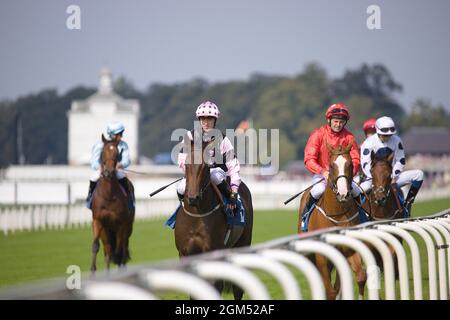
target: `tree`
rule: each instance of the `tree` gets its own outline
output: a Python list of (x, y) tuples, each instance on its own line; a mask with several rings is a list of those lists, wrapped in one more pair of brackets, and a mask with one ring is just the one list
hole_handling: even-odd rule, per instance
[(440, 104), (435, 106), (432, 104), (431, 100), (423, 98), (418, 98), (413, 104), (412, 108), (412, 112), (403, 119), (403, 127), (407, 130), (413, 127), (443, 127), (450, 128), (450, 113), (446, 111), (443, 105)]
[(372, 100), (372, 109), (367, 111), (366, 117), (375, 117), (378, 115), (387, 115), (393, 118), (396, 122), (400, 123), (405, 114), (404, 110), (394, 97), (395, 94), (403, 91), (402, 85), (396, 82), (386, 67), (377, 63), (371, 67), (364, 63), (359, 69), (346, 71), (343, 77), (335, 80), (331, 84), (330, 91), (334, 101), (350, 100), (352, 96), (365, 96)]
[(119, 76), (114, 82), (114, 92), (126, 99), (140, 99), (142, 98), (142, 94), (135, 88), (132, 82), (127, 79), (123, 76)]
[[(139, 91), (126, 77), (119, 77), (114, 84), (115, 92), (125, 98), (138, 99), (141, 105), (139, 136), (140, 153), (150, 158), (161, 152), (170, 152), (176, 143), (170, 140), (171, 133), (178, 128), (191, 129), (195, 118), (195, 109), (203, 100), (211, 100), (217, 103), (222, 111), (218, 125), (219, 129), (234, 129), (243, 120), (252, 118), (255, 129), (280, 129), (280, 156), (282, 165), (291, 160), (303, 158), (304, 147), (311, 132), (326, 123), (324, 116), (327, 107), (333, 103), (342, 102), (349, 106), (352, 117), (348, 123), (348, 127), (357, 137), (358, 143), (363, 139), (362, 124), (367, 118), (387, 115), (406, 128), (419, 125), (449, 126), (449, 115), (441, 105), (434, 106), (428, 101), (423, 99), (416, 101), (412, 113), (405, 118), (405, 111), (395, 99), (395, 94), (401, 92), (403, 86), (396, 82), (387, 68), (381, 64), (369, 65), (364, 64), (358, 68), (346, 71), (343, 76), (336, 79), (329, 78), (325, 70), (317, 63), (312, 63), (305, 66), (302, 72), (292, 77), (266, 75), (258, 73), (254, 74), (247, 80), (210, 83), (200, 78), (170, 85), (157, 83), (150, 86), (144, 91)], [(20, 118), (23, 130), (23, 144), (27, 163), (44, 163), (50, 159), (52, 163), (67, 163), (67, 113), (73, 100), (84, 99), (96, 92), (94, 88), (76, 87), (60, 96), (55, 90), (43, 90), (37, 94), (25, 96), (13, 101), (0, 102), (0, 147), (2, 151), (0, 155), (0, 166), (17, 162), (17, 123)]]

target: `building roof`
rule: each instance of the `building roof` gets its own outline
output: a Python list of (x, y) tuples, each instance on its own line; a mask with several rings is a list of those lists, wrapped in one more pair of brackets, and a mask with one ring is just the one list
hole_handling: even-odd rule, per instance
[(405, 150), (408, 155), (417, 154), (430, 154), (435, 155), (450, 154), (450, 130), (446, 128), (424, 127), (416, 127), (411, 129), (407, 132), (401, 137), (405, 147)]
[(117, 112), (139, 112), (139, 104), (138, 100), (134, 99), (124, 99), (118, 95), (113, 91), (113, 84), (111, 72), (105, 67), (101, 69), (98, 91), (84, 100), (77, 100), (73, 101), (70, 112), (73, 113), (86, 113), (90, 112), (90, 106), (97, 103), (111, 103), (115, 105)]

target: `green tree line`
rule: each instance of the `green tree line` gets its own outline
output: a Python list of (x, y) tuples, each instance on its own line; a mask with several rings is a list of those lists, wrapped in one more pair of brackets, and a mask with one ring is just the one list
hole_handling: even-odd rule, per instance
[[(352, 70), (348, 70), (339, 78), (331, 79), (319, 64), (307, 64), (302, 72), (292, 77), (254, 74), (248, 80), (211, 83), (199, 78), (176, 84), (153, 84), (143, 91), (136, 89), (130, 81), (120, 76), (115, 82), (115, 91), (125, 98), (139, 99), (141, 106), (139, 137), (140, 154), (149, 158), (161, 152), (169, 152), (175, 143), (170, 140), (171, 132), (177, 128), (191, 128), (195, 119), (195, 109), (204, 100), (211, 100), (217, 103), (221, 110), (221, 118), (218, 124), (219, 129), (234, 128), (243, 120), (251, 119), (255, 128), (280, 129), (280, 153), (282, 166), (290, 160), (303, 158), (303, 150), (309, 135), (314, 129), (325, 123), (324, 112), (329, 105), (338, 102), (346, 103), (351, 109), (351, 118), (347, 126), (356, 135), (358, 142), (363, 142), (362, 124), (368, 117), (391, 116), (398, 124), (400, 133), (414, 126), (439, 126), (450, 127), (450, 115), (442, 105), (433, 106), (429, 100), (419, 98), (412, 107), (412, 112), (407, 114), (404, 107), (395, 99), (395, 95), (402, 92), (402, 85), (397, 82), (386, 67), (380, 64), (370, 65), (364, 64)], [(67, 164), (67, 113), (73, 100), (85, 99), (95, 92), (95, 88), (76, 87), (61, 95), (54, 89), (45, 90), (10, 101), (0, 101), (0, 166), (19, 163), (18, 152), (21, 148), (27, 164), (40, 164), (44, 163)]]

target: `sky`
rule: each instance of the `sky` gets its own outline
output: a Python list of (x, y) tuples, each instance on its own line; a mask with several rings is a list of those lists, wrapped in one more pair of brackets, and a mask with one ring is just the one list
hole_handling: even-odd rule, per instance
[[(433, 104), (442, 104), (450, 111), (450, 88), (448, 84), (450, 73), (450, 0), (393, 0), (389, 1), (343, 0), (339, 1), (311, 0), (224, 0), (157, 1), (132, 0), (128, 1), (108, 0), (53, 0), (1, 0), (0, 8), (0, 99), (12, 99), (48, 88), (57, 88), (61, 94), (77, 85), (97, 86), (101, 66), (108, 66), (115, 77), (122, 75), (132, 82), (137, 88), (143, 90), (154, 82), (172, 84), (200, 77), (212, 82), (247, 79), (254, 73), (292, 76), (303, 71), (305, 63), (316, 62), (323, 66), (330, 77), (341, 77), (347, 69), (357, 69), (363, 63), (382, 63), (390, 70), (395, 80), (404, 86), (403, 94), (395, 96), (407, 110), (417, 98), (430, 99)], [(369, 5), (379, 5), (381, 29), (368, 29), (367, 24)], [(68, 29), (66, 23), (71, 14), (65, 11), (72, 4), (80, 7), (80, 29)]]

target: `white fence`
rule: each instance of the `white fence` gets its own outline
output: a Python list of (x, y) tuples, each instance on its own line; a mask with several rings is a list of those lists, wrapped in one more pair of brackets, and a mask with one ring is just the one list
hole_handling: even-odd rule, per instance
[[(18, 231), (27, 231), (53, 229), (78, 228), (88, 226), (92, 221), (92, 214), (91, 210), (87, 209), (84, 202), (69, 205), (38, 204), (7, 206), (0, 207), (0, 229), (4, 235), (12, 234)], [(178, 200), (158, 199), (153, 199), (146, 201), (138, 201), (136, 204), (136, 220), (160, 218), (169, 215), (178, 207)]]
[[(26, 231), (52, 229), (77, 228), (89, 225), (92, 221), (92, 214), (83, 201), (78, 200), (74, 203), (66, 201), (69, 197), (64, 196), (60, 199), (67, 199), (60, 203), (54, 203), (26, 202), (22, 204), (0, 204), (0, 232), (6, 235), (19, 231)], [(298, 201), (292, 201), (286, 206), (282, 203), (307, 185), (307, 183), (297, 183), (289, 181), (283, 182), (253, 182), (248, 183), (252, 191), (252, 201), (255, 210), (282, 209), (296, 210), (298, 206)], [(153, 180), (149, 187), (148, 183), (144, 184), (145, 188), (141, 186), (141, 199), (136, 200), (136, 220), (161, 218), (169, 216), (179, 206), (174, 185), (152, 198), (148, 196), (149, 190), (154, 190), (167, 183), (167, 180)], [(441, 190), (421, 190), (416, 201), (417, 202), (430, 199), (448, 197), (450, 196), (450, 190), (445, 189)], [(70, 189), (66, 183), (61, 185), (56, 184), (47, 189), (34, 186), (34, 194), (38, 190), (48, 194), (63, 193)], [(25, 184), (25, 190), (29, 190)]]
[[(252, 271), (262, 270), (272, 275), (282, 289), (285, 299), (296, 300), (303, 298), (301, 285), (287, 266), (297, 269), (307, 279), (307, 285), (313, 299), (321, 300), (325, 299), (325, 288), (317, 269), (306, 256), (316, 253), (326, 256), (334, 265), (340, 278), (342, 299), (349, 300), (355, 299), (353, 276), (349, 265), (336, 246), (346, 246), (361, 254), (367, 273), (367, 298), (373, 300), (381, 299), (422, 300), (426, 296), (433, 300), (448, 300), (450, 286), (450, 208), (432, 216), (418, 218), (366, 223), (352, 228), (336, 228), (278, 239), (252, 247), (218, 251), (174, 261), (170, 261), (150, 266), (132, 266), (127, 271), (103, 276), (97, 281), (90, 280), (82, 281), (82, 287), (78, 290), (67, 290), (65, 280), (58, 280), (54, 283), (5, 291), (0, 294), (0, 298), (55, 299), (158, 299), (159, 293), (176, 291), (185, 293), (196, 299), (206, 299), (213, 300), (223, 298), (211, 284), (210, 280), (227, 280), (243, 288), (250, 299), (271, 300), (268, 288)], [(372, 251), (368, 248), (369, 243), (381, 254), (384, 273), (384, 282), (381, 276)], [(399, 274), (399, 293), (396, 292), (396, 281), (394, 275), (394, 261), (388, 246), (394, 248), (397, 258)], [(424, 252), (421, 252), (417, 237), (425, 243)], [(420, 256), (425, 256), (427, 260), (426, 265), (422, 265)], [(409, 248), (411, 262), (408, 261), (407, 248)], [(409, 287), (410, 276), (413, 280), (413, 287)], [(406, 245), (402, 245), (397, 237), (403, 240)], [(428, 287), (428, 292), (424, 293), (423, 287)], [(426, 269), (428, 277), (422, 277)], [(428, 286), (424, 286), (423, 281), (428, 281)]]
[[(92, 212), (86, 207), (85, 203), (80, 201), (74, 204), (33, 204), (11, 205), (0, 205), (0, 231), (5, 235), (13, 234), (18, 231), (26, 231), (55, 229), (76, 228), (88, 226), (92, 221)], [(175, 211), (179, 204), (178, 200), (176, 196), (171, 198), (164, 198), (160, 199), (156, 197), (146, 200), (136, 200), (136, 220), (155, 219), (167, 217)], [(259, 195), (253, 197), (254, 204), (254, 209), (258, 210), (280, 208), (286, 209), (282, 202), (287, 198), (282, 195), (272, 194), (271, 197)], [(288, 208), (293, 209), (293, 205)]]

